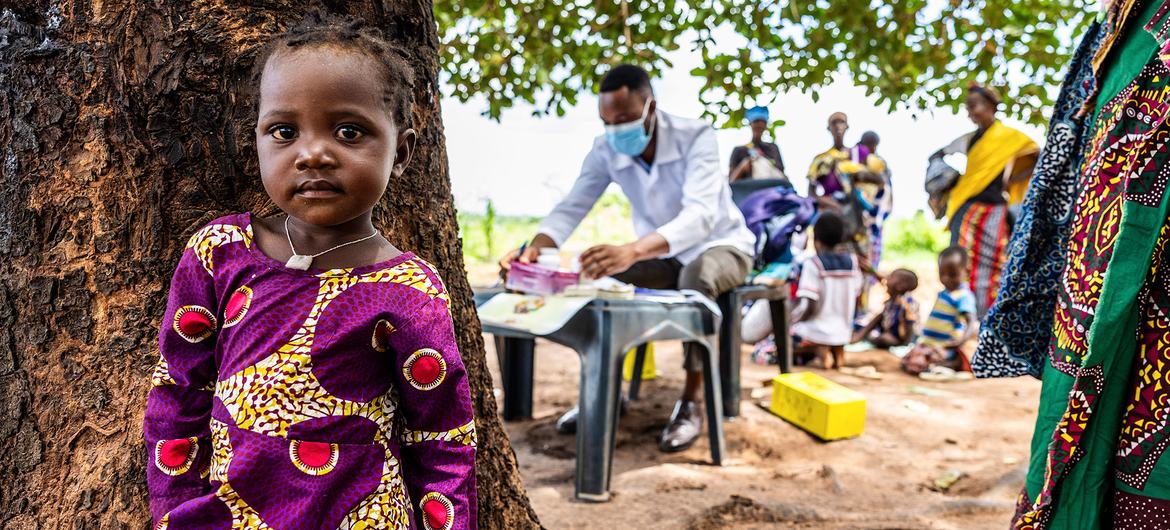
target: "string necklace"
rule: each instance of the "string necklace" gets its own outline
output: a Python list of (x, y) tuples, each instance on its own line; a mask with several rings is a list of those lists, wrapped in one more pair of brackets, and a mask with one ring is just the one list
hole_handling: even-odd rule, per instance
[(310, 255), (303, 255), (298, 253), (292, 241), (288, 225), (289, 216), (285, 216), (284, 225), (286, 235), (292, 255), (287, 261), (285, 266), (292, 269), (303, 270), (308, 270), (311, 266), (314, 259), (335, 250), (371, 239), (379, 234), (376, 229), (372, 234), (355, 240), (340, 244), (322, 252)]

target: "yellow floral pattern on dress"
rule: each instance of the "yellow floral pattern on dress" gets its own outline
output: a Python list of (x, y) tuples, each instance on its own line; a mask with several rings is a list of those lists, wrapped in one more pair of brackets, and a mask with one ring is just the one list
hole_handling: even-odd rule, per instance
[(404, 445), (412, 445), (428, 441), (447, 441), (473, 447), (477, 445), (477, 438), (474, 421), (456, 428), (442, 432), (417, 431), (405, 430), (402, 436), (402, 441)]

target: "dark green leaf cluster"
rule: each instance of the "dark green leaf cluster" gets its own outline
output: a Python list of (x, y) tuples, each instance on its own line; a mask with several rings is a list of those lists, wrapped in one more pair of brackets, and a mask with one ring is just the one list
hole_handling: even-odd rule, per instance
[(816, 98), (819, 89), (837, 79), (850, 79), (888, 109), (959, 108), (969, 81), (999, 87), (1007, 113), (1033, 123), (1042, 123), (1076, 39), (1094, 14), (1088, 0), (461, 0), (434, 4), (441, 38), (445, 92), (464, 102), (479, 94), (488, 102), (484, 114), (497, 119), (502, 110), (522, 101), (534, 105), (536, 114), (562, 114), (583, 94), (593, 92), (601, 74), (612, 64), (631, 61), (656, 72), (671, 66), (666, 57), (682, 45), (699, 52), (703, 63), (691, 72), (705, 82), (699, 97), (709, 118), (724, 126), (741, 124), (745, 107), (767, 103), (790, 88), (807, 92)]

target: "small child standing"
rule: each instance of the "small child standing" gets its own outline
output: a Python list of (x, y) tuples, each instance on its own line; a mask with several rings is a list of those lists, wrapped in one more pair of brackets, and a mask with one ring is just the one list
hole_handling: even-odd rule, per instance
[[(822, 212), (814, 224), (813, 235), (816, 253), (802, 265), (796, 293), (796, 303), (791, 313), (794, 354), (809, 357), (820, 354), (825, 369), (843, 367), (844, 346), (850, 342), (856, 301), (864, 283), (864, 278), (859, 268), (856, 257), (850, 252), (839, 252), (835, 250), (845, 239), (845, 225), (842, 216), (832, 212)], [(772, 332), (770, 310), (767, 303), (756, 302), (749, 310), (742, 324), (742, 335), (745, 342), (756, 342)]]
[(939, 277), (944, 289), (939, 294), (926, 323), (922, 336), (914, 348), (902, 361), (904, 370), (915, 375), (928, 370), (933, 366), (942, 366), (957, 371), (970, 371), (970, 364), (961, 347), (976, 334), (975, 310), (975, 296), (964, 281), (969, 275), (969, 259), (967, 250), (959, 246), (951, 246), (941, 252), (938, 259)]
[(300, 25), (271, 42), (257, 62), (259, 93), (256, 144), (263, 187), (283, 214), (267, 218), (244, 213), (222, 217), (199, 229), (190, 239), (174, 273), (159, 341), (160, 355), (145, 408), (144, 434), (149, 456), (146, 476), (154, 528), (376, 528), (467, 529), (476, 527), (475, 428), (467, 378), (456, 343), (446, 290), (434, 267), (411, 253), (399, 251), (373, 227), (372, 212), (393, 179), (403, 174), (418, 137), (410, 127), (411, 69), (377, 32), (352, 19), (329, 17)]
[(918, 277), (914, 272), (907, 269), (896, 269), (884, 279), (888, 297), (880, 314), (876, 315), (860, 330), (854, 334), (853, 342), (867, 341), (879, 348), (887, 348), (911, 344), (916, 340), (919, 306), (911, 294), (918, 286)]

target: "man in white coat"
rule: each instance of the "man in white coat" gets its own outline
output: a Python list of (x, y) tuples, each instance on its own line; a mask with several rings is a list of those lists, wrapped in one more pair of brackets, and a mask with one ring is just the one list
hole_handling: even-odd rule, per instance
[[(534, 263), (541, 248), (556, 248), (569, 237), (611, 182), (618, 184), (630, 202), (637, 240), (623, 245), (599, 245), (585, 251), (580, 258), (583, 275), (594, 278), (608, 276), (641, 287), (663, 289), (694, 289), (713, 299), (741, 284), (750, 270), (755, 239), (734, 203), (720, 162), (714, 130), (708, 124), (658, 111), (647, 71), (633, 65), (616, 65), (601, 81), (599, 112), (606, 133), (597, 138), (571, 191), (542, 222), (536, 235), (520, 256), (515, 249), (500, 261), (506, 271), (512, 259)], [(684, 363), (687, 376), (683, 392), (660, 439), (660, 449), (667, 452), (681, 451), (692, 445), (702, 431), (702, 351), (697, 345), (687, 344)], [(560, 432), (575, 432), (577, 409), (572, 409), (557, 421)]]

